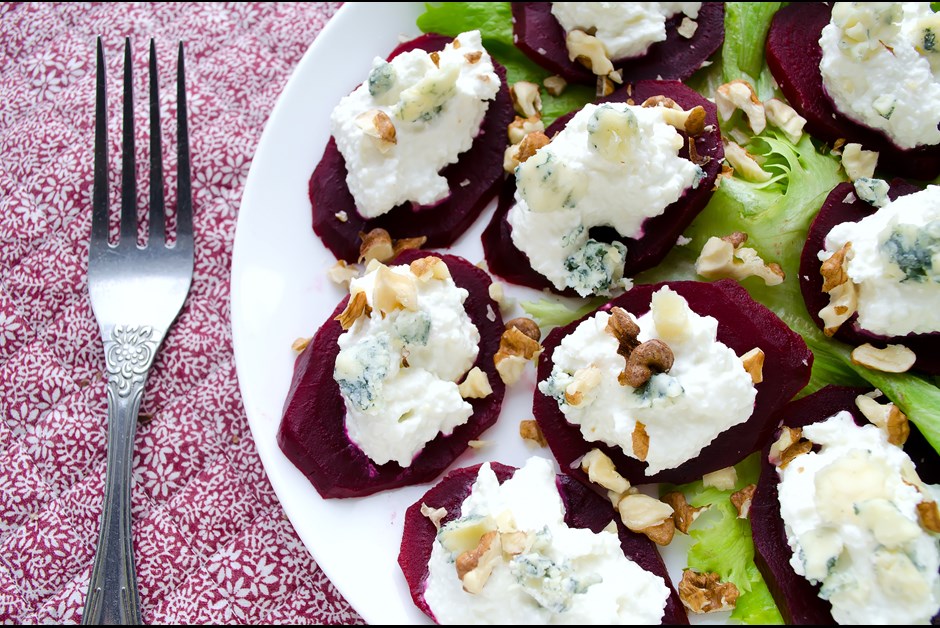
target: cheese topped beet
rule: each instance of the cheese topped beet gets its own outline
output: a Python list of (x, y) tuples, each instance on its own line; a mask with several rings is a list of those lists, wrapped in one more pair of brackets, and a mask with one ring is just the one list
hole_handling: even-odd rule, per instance
[(791, 3), (775, 14), (767, 39), (766, 49), (768, 66), (790, 104), (807, 120), (806, 130), (826, 142), (846, 141), (860, 143), (867, 149), (880, 152), (879, 164), (885, 170), (918, 179), (931, 179), (940, 174), (940, 106), (940, 49), (935, 49), (932, 36), (940, 22), (927, 3), (835, 3), (835, 8), (827, 3)]
[(298, 359), (277, 439), (286, 456), (305, 474), (324, 497), (360, 496), (395, 487), (433, 479), (497, 418), (505, 388), (493, 363), (503, 329), (497, 305), (488, 297), (489, 280), (485, 273), (458, 257), (407, 252), (398, 258), (398, 265), (389, 267), (375, 262), (365, 276), (351, 284), (351, 295), (343, 300)]
[(552, 140), (524, 158), (504, 187), (497, 211), (482, 237), (489, 269), (512, 282), (566, 293), (610, 295), (628, 287), (631, 276), (658, 263), (675, 244), (682, 231), (709, 200), (723, 153), (714, 105), (678, 82), (642, 81), (554, 122), (545, 133)]
[[(940, 373), (940, 317), (940, 258), (940, 215), (936, 209), (940, 200), (940, 187), (930, 186), (923, 190), (899, 180), (892, 182), (858, 180), (855, 185), (841, 184), (830, 193), (810, 228), (801, 258), (800, 277), (801, 288), (808, 312), (826, 333), (853, 345), (901, 345), (910, 350), (913, 368), (930, 373)], [(884, 187), (882, 194), (870, 194), (872, 189)]]
[(505, 130), (513, 115), (504, 70), (482, 47), (479, 31), (470, 31), (452, 39), (427, 34), (397, 48), (387, 60), (376, 59), (366, 81), (338, 104), (331, 116), (331, 138), (309, 184), (314, 230), (336, 257), (355, 262), (359, 255), (360, 233), (383, 227), (396, 239), (425, 237), (427, 247), (448, 246), (469, 226), (492, 197), (502, 177), (502, 154), (505, 147)]
[(512, 4), (515, 40), (518, 47), (535, 62), (573, 82), (594, 83), (596, 75), (606, 75), (617, 69), (627, 81), (646, 79), (687, 79), (722, 45), (724, 37), (724, 2), (688, 3), (566, 3), (522, 2)]
[(940, 488), (924, 482), (936, 478), (936, 453), (930, 452), (924, 460), (925, 441), (892, 404), (884, 404), (873, 394), (857, 389), (829, 387), (784, 407), (777, 415), (783, 424), (777, 440), (765, 448), (761, 478), (750, 509), (757, 563), (774, 594), (776, 603), (789, 623), (806, 624), (929, 624), (940, 610), (940, 518), (936, 502)]
[(557, 476), (550, 461), (531, 457), (524, 467), (515, 469), (494, 463), (453, 471), (407, 511), (399, 561), (417, 606), (440, 624), (530, 624), (571, 623), (576, 624), (687, 623), (687, 618), (651, 541), (625, 529), (607, 502), (565, 476)]
[(577, 462), (592, 449), (600, 449), (614, 464), (619, 473), (635, 484), (662, 481), (682, 483), (734, 464), (761, 445), (774, 429), (769, 415), (807, 383), (813, 357), (803, 341), (766, 307), (752, 300), (736, 282), (724, 280), (714, 283), (682, 282), (636, 287), (607, 304), (597, 313), (552, 332), (546, 339), (538, 370), (539, 388), (534, 401), (534, 414), (559, 464), (584, 481), (588, 479)]

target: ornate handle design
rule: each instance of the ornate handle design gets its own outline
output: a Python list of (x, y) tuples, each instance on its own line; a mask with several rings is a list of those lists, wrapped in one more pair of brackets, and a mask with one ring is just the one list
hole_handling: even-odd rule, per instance
[(141, 624), (141, 619), (131, 531), (131, 493), (134, 441), (138, 414), (148, 373), (163, 335), (149, 326), (115, 326), (105, 344), (106, 367), (108, 374), (108, 440), (107, 471), (99, 538), (82, 624)]

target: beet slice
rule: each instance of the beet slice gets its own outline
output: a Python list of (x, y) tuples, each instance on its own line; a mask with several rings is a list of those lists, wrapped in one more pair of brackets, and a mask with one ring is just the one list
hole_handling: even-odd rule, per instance
[[(437, 530), (428, 518), (421, 514), (421, 504), (434, 508), (445, 508), (448, 513), (441, 524), (459, 518), (463, 501), (469, 496), (481, 464), (453, 470), (412, 505), (405, 514), (403, 537), (399, 557), (399, 562), (416, 606), (432, 619), (436, 620), (424, 597), (429, 573), (428, 564)], [(603, 530), (612, 520), (616, 522), (624, 554), (644, 569), (663, 578), (670, 591), (664, 611), (663, 624), (688, 624), (688, 618), (654, 543), (645, 536), (629, 531), (614, 514), (609, 503), (566, 475), (557, 475), (556, 483), (566, 510), (565, 521), (569, 527), (588, 528), (595, 532)], [(504, 482), (515, 474), (516, 468), (493, 462), (491, 466), (500, 483)]]
[[(423, 236), (427, 237), (426, 248), (449, 247), (475, 220), (496, 194), (503, 177), (503, 154), (507, 144), (506, 129), (515, 117), (507, 85), (505, 68), (494, 60), (494, 67), (502, 83), (495, 100), (491, 102), (471, 149), (461, 154), (458, 161), (445, 167), (441, 172), (448, 182), (452, 194), (435, 205), (420, 207), (410, 203), (399, 205), (386, 214), (367, 220), (361, 217), (355, 209), (356, 205), (345, 181), (347, 172), (345, 161), (331, 137), (318, 164), (309, 181), (309, 196), (312, 207), (312, 227), (324, 244), (338, 259), (355, 262), (359, 256), (360, 240), (358, 233), (380, 227), (386, 229), (394, 239)], [(401, 53), (416, 49), (431, 51), (441, 50), (452, 38), (431, 34), (425, 34), (396, 48), (388, 58), (392, 59)], [(347, 219), (343, 222), (335, 217), (338, 211), (345, 211)]]
[[(697, 20), (697, 29), (691, 38), (682, 37), (676, 30), (684, 17), (681, 13), (666, 21), (666, 39), (651, 45), (643, 56), (613, 60), (614, 66), (623, 70), (623, 79), (630, 81), (649, 79), (688, 79), (722, 45), (724, 38), (724, 2), (706, 2), (702, 4)], [(533, 61), (571, 82), (593, 84), (597, 76), (578, 63), (569, 60), (565, 31), (552, 13), (550, 3), (536, 2), (518, 2), (512, 4), (516, 45)]]
[[(637, 286), (601, 307), (604, 312), (617, 305), (637, 317), (649, 312), (652, 293), (666, 285), (685, 298), (695, 313), (712, 316), (718, 320), (717, 339), (741, 355), (758, 346), (765, 354), (762, 383), (758, 384), (754, 410), (748, 420), (723, 432), (704, 448), (698, 456), (672, 469), (667, 469), (650, 476), (644, 474), (647, 464), (626, 455), (620, 447), (611, 447), (601, 442), (585, 441), (578, 425), (569, 423), (553, 398), (536, 391), (533, 408), (534, 414), (551, 449), (562, 469), (589, 485), (588, 477), (575, 462), (592, 449), (600, 449), (612, 459), (618, 471), (635, 485), (657, 482), (685, 483), (699, 478), (704, 474), (735, 464), (760, 447), (770, 438), (776, 425), (771, 419), (774, 411), (793, 397), (809, 380), (813, 356), (800, 336), (791, 330), (770, 310), (750, 297), (744, 288), (732, 280), (721, 280), (713, 283), (679, 281)], [(564, 327), (554, 329), (543, 342), (544, 350), (539, 360), (538, 382), (550, 377), (553, 365), (552, 356), (562, 339), (573, 331), (583, 318)]]
[(467, 448), (469, 441), (475, 439), (498, 419), (505, 388), (492, 360), (504, 329), (498, 306), (487, 294), (491, 280), (487, 274), (460, 257), (421, 251), (405, 251), (394, 262), (405, 263), (429, 255), (435, 255), (445, 261), (456, 284), (470, 292), (463, 306), (480, 333), (480, 351), (475, 363), (488, 377), (493, 393), (483, 399), (469, 399), (474, 411), (468, 422), (456, 428), (449, 436), (439, 435), (425, 446), (409, 467), (403, 468), (394, 461), (378, 466), (348, 439), (345, 424), (345, 406), (333, 374), (334, 363), (339, 350), (337, 340), (343, 330), (333, 318), (345, 308), (348, 298), (343, 299), (296, 361), (293, 376), (277, 438), (281, 450), (307, 477), (324, 498), (365, 496), (379, 491), (433, 480)]
[[(857, 198), (851, 183), (841, 183), (830, 192), (810, 228), (801, 256), (799, 279), (801, 291), (809, 314), (821, 329), (825, 327), (818, 313), (829, 304), (829, 295), (822, 291), (823, 280), (820, 271), (821, 263), (816, 255), (824, 248), (825, 238), (832, 228), (844, 222), (856, 222), (876, 212), (877, 208)], [(864, 330), (858, 324), (856, 314), (840, 327), (833, 337), (854, 346), (869, 343), (879, 347), (888, 344), (903, 344), (915, 352), (917, 359), (913, 368), (919, 371), (934, 375), (940, 374), (940, 333), (936, 332), (889, 337)], [(894, 200), (901, 196), (918, 192), (919, 188), (901, 179), (895, 179), (890, 183), (889, 198)], [(856, 199), (848, 204), (845, 200), (851, 194)]]
[[(603, 241), (620, 240), (627, 248), (625, 263), (625, 276), (630, 277), (661, 262), (683, 232), (710, 200), (724, 154), (718, 123), (716, 106), (691, 89), (676, 81), (640, 81), (633, 85), (628, 85), (597, 102), (624, 102), (632, 98), (634, 102), (641, 103), (650, 97), (660, 95), (668, 97), (687, 110), (700, 105), (706, 110), (706, 124), (713, 128), (695, 137), (696, 152), (701, 160), (708, 160), (701, 166), (706, 175), (695, 189), (687, 189), (679, 199), (667, 207), (663, 214), (646, 220), (643, 225), (644, 234), (638, 239), (622, 237), (612, 228), (591, 229), (592, 236)], [(527, 256), (515, 246), (512, 240), (512, 228), (507, 219), (508, 213), (514, 203), (515, 177), (508, 177), (501, 188), (497, 209), (482, 236), (485, 257), (490, 270), (504, 279), (517, 284), (559, 292), (547, 278), (531, 268)], [(576, 112), (572, 112), (556, 120), (545, 132), (550, 136), (563, 129)], [(685, 159), (689, 157), (688, 136), (683, 133), (687, 144), (678, 154)], [(572, 288), (559, 293), (574, 296), (578, 295)]]
[(822, 57), (822, 50), (819, 41), (822, 29), (830, 22), (831, 6), (826, 3), (793, 3), (779, 10), (773, 18), (766, 42), (766, 58), (769, 69), (789, 102), (807, 121), (805, 130), (826, 142), (833, 143), (838, 139), (861, 143), (865, 149), (879, 151), (879, 167), (892, 173), (917, 179), (933, 179), (940, 174), (940, 145), (908, 149), (899, 148), (882, 132), (855, 122), (836, 109), (824, 88), (819, 67)]
[[(769, 442), (762, 451), (761, 474), (749, 513), (755, 548), (755, 561), (770, 589), (776, 604), (787, 624), (830, 625), (834, 623), (829, 602), (818, 597), (819, 586), (810, 584), (805, 578), (795, 573), (789, 563), (792, 554), (787, 540), (783, 521), (779, 513), (778, 487), (779, 479), (775, 468), (769, 461)], [(781, 424), (795, 428), (822, 421), (843, 410), (850, 412), (858, 425), (869, 423), (857, 409), (855, 398), (871, 389), (828, 386), (813, 394), (785, 405), (773, 417)], [(937, 455), (912, 423), (911, 434), (904, 448), (911, 456), (923, 480), (929, 483), (936, 482), (940, 473), (940, 467), (937, 463)]]

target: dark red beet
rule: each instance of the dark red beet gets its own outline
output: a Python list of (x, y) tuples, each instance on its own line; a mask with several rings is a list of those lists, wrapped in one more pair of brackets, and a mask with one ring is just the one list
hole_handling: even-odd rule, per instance
[[(818, 597), (819, 586), (811, 584), (803, 577), (795, 573), (789, 563), (792, 553), (787, 540), (783, 521), (779, 513), (778, 488), (779, 479), (775, 468), (769, 461), (769, 442), (762, 451), (761, 474), (749, 513), (755, 547), (755, 561), (770, 589), (776, 604), (787, 624), (830, 625), (834, 623), (829, 602)], [(854, 398), (870, 389), (828, 386), (813, 394), (786, 405), (773, 415), (776, 422), (794, 428), (822, 421), (843, 410), (849, 411), (857, 424), (864, 425), (868, 422), (857, 409)], [(923, 480), (929, 483), (935, 482), (940, 469), (936, 459), (936, 454), (912, 424), (911, 436), (903, 447), (911, 456)]]
[(823, 28), (830, 20), (831, 6), (823, 3), (793, 3), (779, 10), (774, 16), (766, 43), (766, 58), (768, 66), (788, 101), (807, 121), (805, 130), (826, 142), (833, 143), (838, 139), (861, 143), (866, 149), (880, 152), (879, 167), (889, 172), (917, 179), (933, 179), (940, 174), (940, 146), (923, 147), (915, 149), (903, 149), (898, 147), (881, 132), (859, 124), (837, 111), (824, 89), (819, 68), (822, 52), (819, 40)]
[[(877, 208), (857, 198), (853, 203), (847, 203), (843, 200), (855, 192), (852, 184), (842, 182), (828, 196), (811, 226), (802, 252), (799, 275), (801, 291), (809, 314), (820, 328), (824, 327), (818, 312), (829, 304), (829, 295), (822, 291), (821, 263), (816, 255), (824, 248), (825, 237), (833, 227), (844, 222), (856, 222), (876, 212)], [(853, 346), (869, 343), (878, 346), (889, 344), (902, 344), (910, 348), (918, 357), (913, 369), (935, 375), (940, 374), (940, 333), (909, 334), (904, 336), (889, 337), (869, 332), (859, 327), (856, 315), (840, 327), (834, 337)], [(889, 196), (892, 200), (905, 195), (917, 192), (920, 188), (896, 178), (891, 184)]]
[[(399, 558), (399, 564), (408, 583), (414, 603), (431, 618), (435, 619), (424, 598), (428, 575), (428, 564), (436, 534), (435, 526), (420, 512), (422, 503), (434, 508), (445, 508), (448, 513), (441, 523), (446, 523), (460, 516), (462, 503), (470, 493), (481, 465), (452, 470), (434, 487), (427, 492), (408, 509), (405, 516), (403, 536)], [(688, 624), (688, 618), (653, 542), (644, 536), (627, 530), (613, 513), (609, 502), (588, 490), (567, 476), (558, 475), (556, 483), (566, 509), (565, 523), (570, 527), (588, 528), (595, 532), (602, 531), (612, 520), (616, 521), (624, 554), (644, 569), (663, 578), (671, 592), (664, 611), (663, 624)], [(501, 484), (512, 476), (517, 469), (499, 463), (489, 463)]]
[[(644, 56), (614, 60), (615, 67), (623, 70), (623, 78), (628, 81), (648, 79), (687, 79), (722, 45), (724, 38), (724, 2), (705, 2), (702, 6), (697, 19), (698, 27), (691, 39), (680, 36), (676, 29), (684, 17), (681, 13), (666, 22), (666, 39), (651, 45)], [(551, 12), (551, 4), (539, 2), (511, 3), (517, 47), (538, 64), (572, 82), (594, 84), (597, 76), (579, 64), (569, 60), (565, 32)]]
[(337, 384), (333, 377), (333, 369), (338, 350), (337, 340), (343, 329), (333, 318), (345, 308), (348, 297), (342, 301), (308, 346), (298, 357), (277, 438), (279, 446), (291, 462), (303, 472), (323, 497), (357, 497), (392, 488), (433, 480), (486, 429), (496, 422), (506, 388), (496, 371), (493, 360), (504, 328), (498, 307), (487, 294), (491, 280), (486, 273), (460, 257), (422, 251), (405, 251), (394, 263), (406, 263), (427, 255), (436, 255), (446, 262), (456, 284), (470, 291), (464, 307), (481, 335), (479, 355), (474, 365), (485, 371), (494, 392), (483, 399), (468, 399), (475, 410), (468, 423), (456, 428), (450, 436), (439, 435), (420, 452), (407, 469), (393, 462), (378, 466), (347, 438), (345, 423), (345, 407)]
[[(687, 110), (700, 105), (706, 110), (706, 124), (713, 126), (713, 130), (701, 134), (694, 139), (698, 157), (709, 160), (702, 167), (706, 175), (695, 189), (687, 190), (681, 198), (666, 208), (663, 214), (646, 220), (643, 226), (644, 234), (638, 239), (620, 237), (613, 229), (597, 230), (596, 238), (607, 241), (618, 240), (626, 245), (625, 276), (632, 276), (661, 262), (682, 233), (709, 201), (724, 155), (717, 118), (716, 106), (691, 89), (676, 81), (639, 81), (634, 85), (625, 87), (597, 102), (623, 102), (631, 97), (638, 105), (651, 96), (662, 95), (670, 98)], [(498, 207), (482, 236), (485, 257), (490, 270), (510, 282), (535, 288), (559, 292), (548, 279), (531, 268), (527, 256), (512, 243), (511, 227), (505, 218), (514, 203), (515, 177), (507, 177), (500, 192)], [(575, 113), (571, 113), (556, 120), (545, 132), (550, 136), (562, 129)], [(682, 158), (689, 158), (688, 144), (679, 153)], [(569, 289), (562, 294), (576, 295), (575, 291)]]
[[(477, 137), (469, 151), (461, 154), (458, 161), (441, 171), (449, 183), (451, 195), (434, 206), (419, 207), (409, 203), (398, 206), (381, 216), (365, 221), (355, 209), (355, 202), (346, 184), (346, 166), (333, 138), (329, 140), (323, 155), (309, 181), (309, 196), (312, 206), (313, 228), (324, 244), (337, 258), (355, 263), (359, 255), (360, 232), (379, 227), (386, 229), (394, 239), (427, 236), (426, 248), (449, 247), (474, 221), (495, 195), (503, 178), (503, 153), (507, 144), (506, 129), (514, 115), (506, 81), (505, 69), (494, 60), (494, 66), (502, 84), (495, 100), (491, 102)], [(439, 35), (427, 34), (399, 46), (388, 59), (413, 49), (440, 50), (453, 39)], [(334, 214), (345, 210), (348, 219), (344, 222), (338, 220)]]
[[(562, 468), (583, 482), (590, 484), (586, 474), (574, 462), (594, 448), (600, 449), (612, 459), (618, 471), (635, 485), (656, 482), (685, 483), (699, 478), (704, 474), (735, 464), (767, 442), (777, 424), (771, 420), (774, 411), (793, 397), (809, 380), (813, 356), (800, 336), (791, 330), (769, 309), (752, 299), (738, 283), (732, 280), (723, 280), (712, 283), (683, 281), (637, 286), (601, 307), (604, 311), (618, 305), (638, 318), (649, 311), (651, 295), (661, 287), (668, 286), (685, 298), (695, 313), (712, 316), (718, 320), (718, 339), (740, 355), (758, 346), (765, 354), (762, 383), (758, 384), (754, 410), (748, 421), (727, 430), (706, 446), (698, 456), (677, 467), (648, 476), (644, 474), (647, 464), (626, 455), (620, 447), (610, 447), (600, 442), (589, 442), (584, 439), (578, 426), (569, 423), (553, 398), (536, 391), (533, 408), (534, 414), (553, 453)], [(552, 356), (562, 339), (575, 329), (581, 320), (553, 330), (544, 341), (538, 368), (538, 382), (549, 378), (553, 367)]]

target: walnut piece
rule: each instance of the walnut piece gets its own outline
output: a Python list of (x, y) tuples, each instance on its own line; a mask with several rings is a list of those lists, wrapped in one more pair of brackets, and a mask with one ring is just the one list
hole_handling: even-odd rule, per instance
[(567, 86), (567, 81), (562, 77), (558, 75), (554, 75), (548, 77), (543, 80), (543, 85), (551, 96), (556, 97), (561, 96)]
[(608, 490), (618, 494), (625, 494), (631, 487), (630, 482), (617, 471), (612, 460), (601, 450), (594, 448), (583, 457), (580, 465), (582, 470), (587, 473), (590, 481)]
[(544, 132), (545, 128), (540, 115), (536, 115), (528, 118), (524, 118), (519, 116), (515, 116), (514, 120), (507, 128), (508, 137), (511, 144), (519, 144), (529, 134), (537, 131)]
[(889, 344), (882, 349), (876, 348), (868, 342), (855, 348), (851, 353), (852, 362), (873, 370), (891, 373), (903, 373), (909, 370), (916, 361), (916, 354), (906, 346), (898, 344)]
[(849, 280), (847, 269), (847, 263), (851, 258), (851, 242), (847, 242), (837, 251), (832, 254), (829, 258), (822, 262), (820, 269), (820, 273), (823, 278), (823, 282), (822, 291), (828, 293), (838, 286)]
[(697, 106), (687, 111), (670, 98), (658, 94), (647, 99), (640, 105), (646, 108), (657, 107), (662, 108), (663, 121), (671, 126), (692, 136), (700, 135), (705, 129), (706, 114), (703, 107)]
[(350, 329), (357, 319), (363, 315), (367, 317), (371, 314), (372, 308), (369, 306), (365, 292), (360, 291), (350, 296), (349, 300), (345, 309), (333, 319), (340, 322), (341, 326), (344, 330)]
[(584, 399), (584, 395), (592, 391), (598, 387), (602, 380), (602, 372), (596, 367), (592, 365), (577, 370), (574, 375), (573, 381), (566, 386), (564, 394), (565, 400), (568, 405), (575, 406), (581, 405)]
[(673, 508), (673, 519), (676, 529), (684, 534), (688, 534), (689, 527), (707, 507), (693, 507), (688, 503), (684, 494), (677, 491), (673, 491), (664, 495), (659, 499)]
[(462, 581), (464, 590), (469, 593), (474, 594), (480, 593), (488, 580), (495, 566), (502, 556), (501, 544), (498, 532), (494, 530), (486, 533), (481, 537), (479, 544), (475, 549), (464, 552), (456, 558), (456, 567), (458, 578)]
[(760, 384), (763, 380), (763, 376), (762, 371), (765, 358), (765, 354), (759, 347), (755, 347), (741, 356), (742, 363), (745, 369), (751, 377), (753, 385)]
[(541, 447), (547, 446), (548, 444), (536, 420), (532, 419), (520, 421), (519, 428), (519, 433), (521, 438), (529, 442), (536, 444)]
[(738, 518), (747, 518), (756, 488), (756, 484), (749, 484), (740, 490), (734, 493), (730, 496), (730, 500), (735, 507), (738, 513)]
[(739, 592), (735, 584), (730, 582), (722, 583), (717, 573), (699, 573), (690, 569), (686, 569), (678, 586), (679, 596), (684, 606), (694, 613), (699, 614), (730, 610), (735, 607)]
[(801, 116), (789, 105), (775, 98), (764, 101), (764, 104), (767, 121), (772, 125), (780, 129), (791, 143), (796, 144), (800, 141), (803, 133), (803, 128), (806, 123), (806, 119)]
[(494, 356), (494, 362), (502, 380), (508, 385), (512, 385), (518, 381), (527, 362), (536, 359), (541, 352), (541, 347), (538, 341), (531, 338), (516, 327), (509, 327), (501, 336), (499, 349)]
[(659, 545), (668, 545), (674, 536), (675, 526), (672, 518), (673, 510), (671, 506), (645, 494), (639, 492), (625, 495), (619, 502), (617, 507), (624, 525), (632, 531), (643, 534)]
[(291, 346), (292, 350), (299, 353), (303, 352), (309, 344), (313, 337), (301, 337), (296, 339), (295, 339)]
[(344, 260), (338, 260), (334, 265), (327, 270), (327, 276), (335, 283), (348, 286), (351, 280), (359, 276), (359, 269), (355, 266), (348, 265)]
[(515, 111), (520, 115), (526, 118), (531, 118), (540, 114), (542, 106), (539, 85), (526, 81), (518, 81), (510, 86), (510, 93)]
[(442, 519), (447, 516), (448, 512), (445, 508), (433, 508), (428, 506), (422, 502), (420, 510), (421, 514), (429, 519), (434, 526), (436, 530), (440, 530)]
[(478, 367), (475, 366), (468, 372), (464, 382), (458, 385), (458, 391), (463, 399), (474, 398), (484, 398), (490, 395), (493, 391), (486, 374)]
[(633, 453), (636, 458), (641, 461), (645, 461), (648, 455), (650, 439), (646, 431), (645, 426), (642, 422), (637, 421), (631, 437)]
[(750, 127), (755, 134), (761, 133), (766, 127), (766, 118), (765, 107), (758, 98), (754, 89), (747, 81), (738, 79), (719, 86), (715, 94), (715, 101), (720, 118), (722, 122), (728, 121), (737, 109), (742, 110), (747, 118)]
[(402, 309), (413, 311), (418, 310), (418, 303), (416, 277), (412, 274), (398, 274), (383, 264), (377, 267), (372, 297), (373, 307), (386, 314)]
[(676, 30), (679, 35), (687, 39), (691, 39), (694, 35), (698, 27), (698, 23), (685, 15)]
[(360, 232), (359, 236), (361, 240), (359, 262), (369, 264), (373, 259), (383, 263), (391, 260), (395, 254), (391, 236), (387, 230), (380, 228), (376, 228), (366, 232)]
[(427, 256), (427, 257), (416, 259), (409, 264), (409, 268), (412, 273), (420, 282), (425, 283), (433, 279), (444, 280), (451, 277), (449, 269), (444, 261), (438, 257), (434, 256)]
[(765, 263), (755, 249), (742, 246), (736, 246), (727, 240), (713, 236), (705, 244), (701, 253), (695, 263), (696, 272), (703, 277), (710, 279), (731, 278), (740, 281), (751, 276), (756, 276), (762, 279), (767, 286), (778, 285), (784, 281), (786, 275), (777, 263)]
[(812, 442), (802, 438), (802, 429), (783, 426), (781, 433), (777, 440), (771, 446), (768, 458), (771, 463), (782, 469), (786, 467), (793, 459), (802, 454), (811, 451), (812, 447)]
[(863, 150), (861, 144), (855, 143), (848, 143), (843, 146), (841, 161), (847, 176), (853, 182), (861, 178), (873, 178), (879, 157), (879, 153), (875, 151)]
[(867, 395), (858, 395), (855, 401), (859, 410), (870, 422), (878, 427), (887, 434), (888, 441), (894, 445), (901, 446), (906, 442), (910, 432), (909, 422), (906, 415), (892, 402), (882, 404)]
[(613, 63), (607, 56), (603, 43), (595, 37), (581, 30), (576, 29), (569, 32), (566, 37), (566, 43), (569, 59), (577, 62), (590, 70), (596, 75), (605, 77), (614, 71)]
[(358, 128), (362, 130), (365, 135), (373, 139), (378, 150), (385, 155), (393, 146), (397, 144), (396, 131), (395, 127), (390, 118), (386, 113), (380, 110), (371, 110), (358, 115), (354, 121)]
[(515, 157), (519, 164), (523, 163), (536, 154), (539, 149), (549, 144), (550, 140), (542, 131), (533, 131), (525, 136), (521, 141)]
[(736, 471), (733, 466), (729, 466), (710, 473), (705, 474), (702, 479), (704, 487), (712, 487), (721, 490), (732, 490), (737, 482), (737, 476)]
[(917, 509), (919, 521), (921, 525), (924, 529), (934, 533), (940, 533), (940, 510), (938, 510), (938, 505), (936, 501), (925, 500), (917, 504)]
[(736, 171), (740, 172), (743, 178), (749, 181), (756, 182), (764, 182), (768, 181), (773, 177), (770, 173), (763, 169), (753, 156), (737, 143), (732, 141), (724, 141), (725, 158)]

